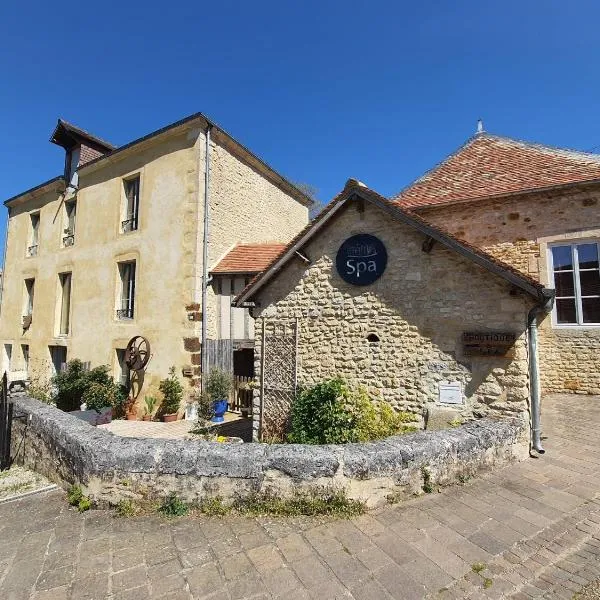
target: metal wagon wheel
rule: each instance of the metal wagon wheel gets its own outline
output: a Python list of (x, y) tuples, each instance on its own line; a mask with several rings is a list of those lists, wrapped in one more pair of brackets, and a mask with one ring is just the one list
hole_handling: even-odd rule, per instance
[(150, 359), (151, 353), (150, 342), (144, 336), (135, 336), (128, 342), (125, 353), (125, 361), (130, 370), (135, 371), (141, 371), (147, 364)]

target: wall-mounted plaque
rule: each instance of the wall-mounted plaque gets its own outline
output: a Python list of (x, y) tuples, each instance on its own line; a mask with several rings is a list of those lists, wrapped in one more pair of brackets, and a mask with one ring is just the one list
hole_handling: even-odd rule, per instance
[(439, 402), (443, 404), (463, 404), (462, 389), (460, 382), (451, 382), (449, 383), (439, 383)]
[(358, 234), (347, 239), (339, 248), (336, 258), (336, 267), (339, 274), (346, 282), (355, 285), (362, 286), (371, 284), (379, 278), (385, 270), (387, 263), (387, 252), (385, 246), (377, 237), (367, 234)]
[(508, 332), (465, 332), (463, 335), (463, 354), (467, 356), (493, 356), (509, 358), (514, 358), (515, 354), (515, 350), (514, 346), (516, 339), (516, 334)]

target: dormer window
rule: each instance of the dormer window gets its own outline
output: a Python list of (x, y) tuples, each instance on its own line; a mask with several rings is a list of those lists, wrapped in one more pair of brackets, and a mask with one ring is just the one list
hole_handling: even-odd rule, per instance
[(65, 201), (65, 227), (63, 230), (63, 236), (62, 240), (64, 248), (74, 245), (75, 239), (75, 230), (76, 208), (76, 200)]
[(39, 228), (40, 222), (40, 216), (39, 212), (37, 213), (32, 213), (30, 216), (31, 231), (30, 232), (30, 239), (26, 254), (29, 258), (38, 255)]
[(134, 231), (138, 229), (139, 206), (140, 196), (140, 175), (136, 176), (123, 181), (125, 197), (124, 208), (124, 218), (121, 223), (121, 228), (123, 233)]

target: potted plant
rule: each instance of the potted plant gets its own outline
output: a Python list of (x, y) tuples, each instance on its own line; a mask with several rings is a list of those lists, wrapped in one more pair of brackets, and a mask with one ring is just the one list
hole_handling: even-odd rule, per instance
[(111, 422), (112, 416), (112, 409), (115, 403), (115, 391), (113, 383), (106, 383), (92, 382), (85, 391), (82, 397), (82, 411), (90, 411), (93, 417), (91, 422), (96, 425)]
[(152, 421), (152, 414), (157, 403), (157, 398), (153, 396), (145, 396), (144, 400), (145, 402), (145, 413), (143, 417), (143, 421)]
[(135, 399), (131, 396), (126, 399), (125, 405), (125, 414), (127, 420), (137, 420), (137, 412), (135, 408)]
[(213, 404), (214, 415), (211, 420), (214, 422), (224, 422), (224, 413), (227, 411), (229, 395), (232, 388), (232, 379), (229, 374), (218, 368), (213, 368), (210, 372), (205, 383), (205, 390)]
[(169, 368), (169, 376), (160, 382), (159, 389), (163, 395), (163, 400), (161, 407), (164, 421), (169, 422), (177, 420), (179, 410), (183, 396), (183, 387), (176, 375), (175, 367)]

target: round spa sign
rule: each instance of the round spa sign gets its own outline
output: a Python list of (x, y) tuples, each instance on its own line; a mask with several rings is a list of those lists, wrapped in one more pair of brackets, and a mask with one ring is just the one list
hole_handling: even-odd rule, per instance
[(336, 258), (336, 267), (339, 274), (345, 281), (351, 284), (362, 286), (371, 284), (379, 278), (385, 270), (387, 262), (387, 252), (385, 246), (377, 237), (367, 234), (357, 234), (345, 240), (338, 250)]

